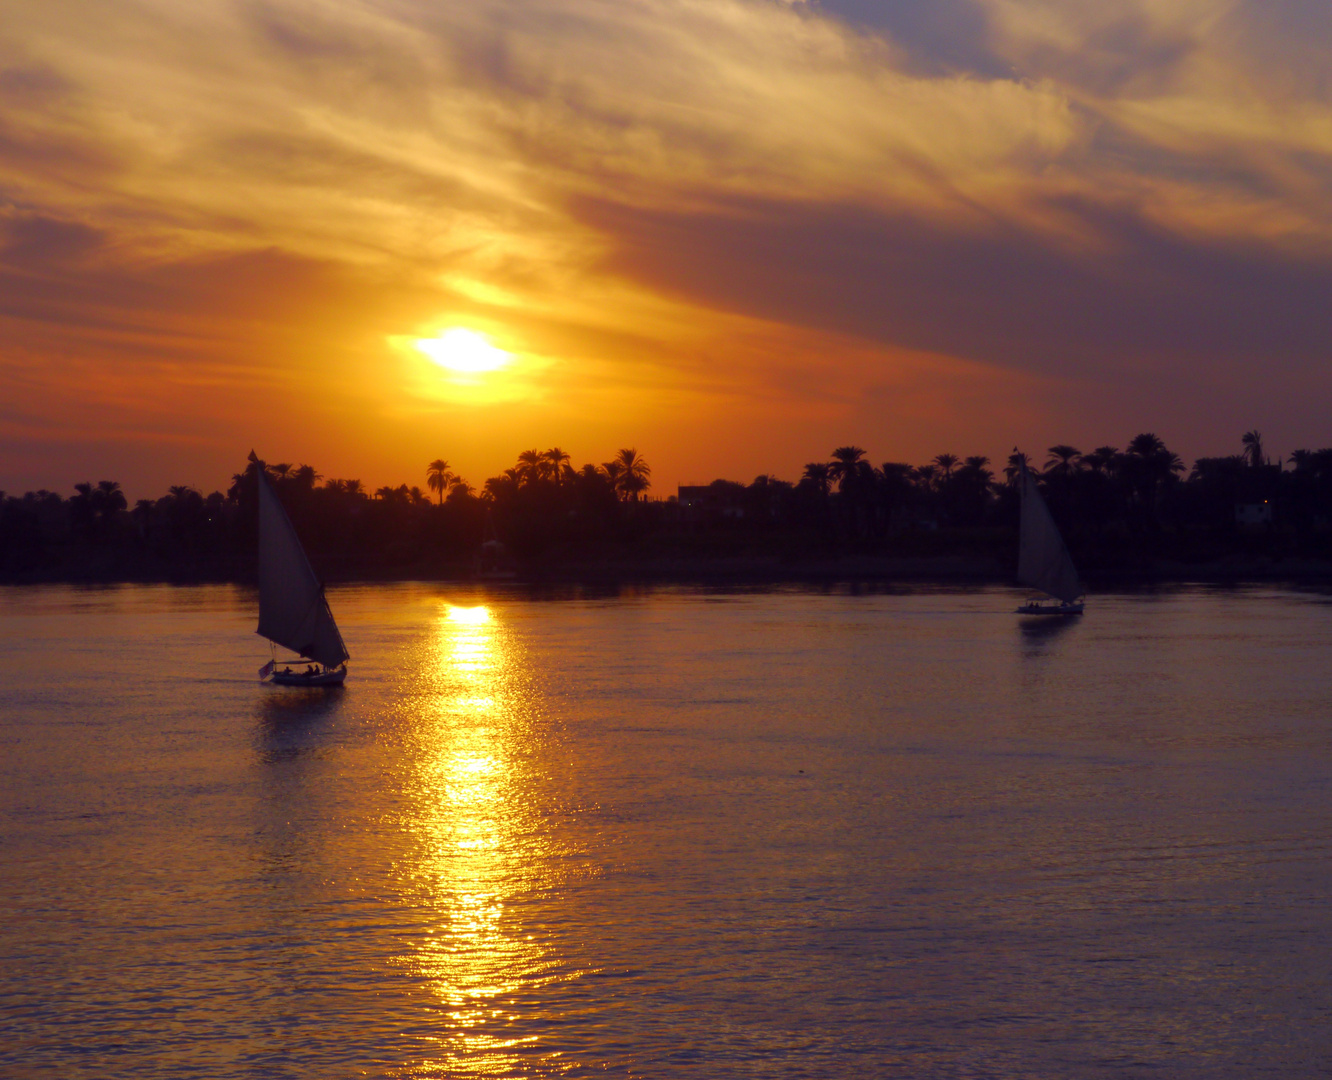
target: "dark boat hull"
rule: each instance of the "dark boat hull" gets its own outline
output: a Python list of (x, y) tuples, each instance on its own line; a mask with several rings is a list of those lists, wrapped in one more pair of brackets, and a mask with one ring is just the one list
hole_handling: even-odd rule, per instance
[(345, 668), (340, 668), (335, 670), (309, 675), (295, 672), (288, 674), (281, 672), (274, 672), (270, 680), (274, 685), (309, 687), (319, 687), (338, 686), (344, 683), (347, 672)]
[(1023, 605), (1016, 609), (1017, 613), (1023, 615), (1046, 616), (1073, 616), (1083, 614), (1084, 604), (1080, 601), (1072, 603), (1046, 604), (1031, 602)]

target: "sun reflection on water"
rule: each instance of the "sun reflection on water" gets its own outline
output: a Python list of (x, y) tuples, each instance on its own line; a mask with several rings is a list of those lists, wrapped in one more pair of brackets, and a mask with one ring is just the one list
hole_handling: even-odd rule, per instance
[(412, 882), (434, 923), (403, 963), (427, 984), (440, 1004), (439, 1058), (420, 1063), (418, 1075), (505, 1075), (532, 1063), (533, 1050), (523, 1048), (537, 1037), (522, 1035), (520, 998), (556, 978), (554, 961), (512, 908), (522, 892), (541, 884), (541, 866), (550, 860), (543, 850), (530, 773), (530, 706), (515, 642), (491, 608), (444, 605), (421, 659), (422, 692), (415, 697), (417, 750), (412, 781), (412, 827), (419, 851)]
[(483, 605), (468, 607), (453, 605), (445, 606), (446, 616), (451, 622), (469, 624), (483, 624), (491, 621), (491, 613), (489, 608)]

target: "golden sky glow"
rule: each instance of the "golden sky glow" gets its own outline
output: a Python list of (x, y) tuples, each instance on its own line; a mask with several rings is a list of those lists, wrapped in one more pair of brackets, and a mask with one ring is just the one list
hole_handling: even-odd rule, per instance
[(423, 482), (425, 463), (440, 456), (478, 485), (530, 445), (564, 445), (580, 463), (635, 445), (651, 459), (658, 493), (681, 481), (798, 474), (804, 462), (853, 441), (881, 462), (1071, 441), (1092, 446), (1153, 429), (1185, 455), (1235, 451), (1240, 431), (1259, 426), (1278, 449), (1325, 444), (1332, 212), (1325, 194), (1332, 155), (1332, 105), (1323, 70), (1332, 14), (1311, 0), (1275, 5), (1235, 0), (924, 0), (785, 3), (774, 0), (481, 0), (471, 5), (298, 1), (99, 4), (10, 5), (0, 32), (0, 488), (59, 487), (106, 472), (141, 497), (178, 482), (221, 487), (250, 449), (368, 483)]

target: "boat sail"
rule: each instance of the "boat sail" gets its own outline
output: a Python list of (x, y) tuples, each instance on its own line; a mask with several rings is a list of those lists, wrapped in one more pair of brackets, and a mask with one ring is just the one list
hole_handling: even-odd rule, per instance
[(270, 483), (262, 464), (252, 452), (250, 458), (257, 475), (259, 511), (259, 620), (256, 632), (273, 643), (291, 650), (301, 658), (319, 665), (317, 669), (307, 664), (306, 672), (292, 672), (289, 663), (284, 671), (278, 671), (276, 658), (259, 670), (261, 680), (271, 676), (272, 682), (287, 685), (337, 685), (345, 681), (348, 653), (319, 582), (289, 518)]
[(1018, 576), (1020, 583), (1037, 589), (1061, 602), (1057, 605), (1030, 601), (1019, 608), (1018, 614), (1079, 614), (1083, 612), (1082, 593), (1077, 572), (1059, 531), (1032, 475), (1023, 460), (1019, 458), (1019, 489), (1021, 501)]

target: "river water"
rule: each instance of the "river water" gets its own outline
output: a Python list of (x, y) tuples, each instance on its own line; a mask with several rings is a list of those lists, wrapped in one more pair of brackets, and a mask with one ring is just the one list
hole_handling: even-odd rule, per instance
[(1010, 590), (529, 593), (401, 584), (337, 588), (329, 596), (354, 660), (341, 692), (259, 686), (267, 645), (253, 635), (254, 594), (225, 586), (0, 589), (0, 1074), (9, 1077), (1187, 1077), (1326, 1076), (1332, 1069), (1332, 605), (1316, 592), (1188, 589), (1092, 597), (1085, 618), (1053, 625), (1016, 618)]

